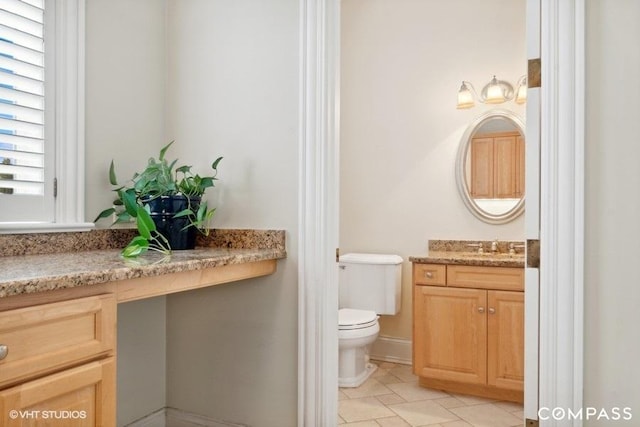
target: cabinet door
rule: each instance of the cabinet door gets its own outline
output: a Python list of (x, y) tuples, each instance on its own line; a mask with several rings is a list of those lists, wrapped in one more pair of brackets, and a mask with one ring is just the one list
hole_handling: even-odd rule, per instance
[(518, 198), (523, 197), (525, 192), (525, 151), (524, 138), (520, 136), (517, 139), (516, 148), (517, 146), (516, 161), (516, 192), (515, 196)]
[(414, 373), (419, 376), (437, 379), (458, 381), (474, 384), (486, 384), (486, 334), (487, 330), (486, 303), (486, 290), (481, 290), (426, 286), (414, 286)]
[(517, 163), (518, 151), (517, 136), (505, 136), (494, 138), (494, 198), (516, 198), (516, 188), (519, 177), (519, 172)]
[(509, 291), (488, 291), (488, 333), (487, 337), (488, 349), (488, 362), (487, 383), (497, 387), (515, 390), (523, 390), (524, 376), (524, 293)]
[(97, 427), (115, 426), (115, 363), (113, 357), (104, 360), (90, 363), (17, 386), (0, 392), (0, 425), (10, 427), (42, 426)]
[(473, 198), (494, 198), (494, 166), (493, 143), (493, 138), (474, 138), (471, 143), (470, 188), (470, 193)]

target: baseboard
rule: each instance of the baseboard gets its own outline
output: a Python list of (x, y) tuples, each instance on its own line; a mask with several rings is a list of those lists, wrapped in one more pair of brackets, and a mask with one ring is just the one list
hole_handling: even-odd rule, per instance
[(164, 408), (151, 414), (126, 426), (129, 427), (249, 427), (245, 425), (218, 420), (192, 413), (173, 408)]
[(411, 340), (389, 337), (380, 336), (372, 345), (370, 352), (370, 358), (372, 359), (408, 365), (412, 365), (412, 344)]
[(162, 408), (150, 414), (127, 425), (126, 427), (167, 427), (166, 420), (166, 408)]

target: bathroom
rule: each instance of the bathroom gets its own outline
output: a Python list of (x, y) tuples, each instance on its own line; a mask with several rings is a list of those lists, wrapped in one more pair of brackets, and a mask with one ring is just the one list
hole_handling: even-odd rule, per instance
[(456, 185), (456, 165), (459, 146), (467, 128), (480, 116), (492, 110), (509, 110), (524, 121), (526, 104), (518, 104), (512, 101), (497, 105), (478, 103), (471, 109), (456, 109), (457, 93), (462, 80), (470, 81), (478, 91), (495, 75), (514, 84), (526, 71), (525, 1), (442, 2), (435, 8), (432, 2), (342, 0), (341, 5), (340, 147), (340, 253), (367, 252), (400, 255), (405, 261), (402, 265), (401, 309), (397, 315), (381, 316), (379, 338), (373, 345), (371, 357), (411, 365), (412, 313), (412, 266), (408, 257), (426, 255), (428, 240), (479, 240), (524, 241), (524, 214), (501, 225), (489, 224), (477, 218), (468, 210)]

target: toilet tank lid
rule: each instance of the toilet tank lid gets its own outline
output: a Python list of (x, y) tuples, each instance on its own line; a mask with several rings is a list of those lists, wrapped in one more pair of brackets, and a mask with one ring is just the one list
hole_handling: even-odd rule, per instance
[(391, 254), (383, 254), (361, 253), (349, 253), (340, 256), (338, 261), (346, 263), (367, 264), (399, 264), (403, 262), (403, 260), (400, 256)]

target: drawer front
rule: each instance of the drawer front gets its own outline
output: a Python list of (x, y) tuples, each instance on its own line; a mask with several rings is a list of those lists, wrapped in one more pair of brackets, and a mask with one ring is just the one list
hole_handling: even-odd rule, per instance
[(115, 349), (116, 301), (112, 294), (108, 294), (0, 312), (0, 345), (6, 346), (7, 354), (0, 362), (0, 388), (12, 384), (30, 379), (110, 353)]
[(495, 267), (449, 265), (447, 273), (447, 285), (449, 286), (498, 290), (505, 290), (524, 291), (524, 268)]
[(446, 276), (447, 266), (438, 264), (423, 264), (415, 263), (413, 266), (413, 273), (414, 283), (418, 285), (435, 285), (446, 286)]
[(8, 427), (47, 426), (104, 427), (116, 425), (115, 358), (111, 357), (98, 361), (94, 361), (9, 388), (0, 392), (0, 425)]

